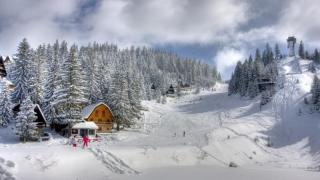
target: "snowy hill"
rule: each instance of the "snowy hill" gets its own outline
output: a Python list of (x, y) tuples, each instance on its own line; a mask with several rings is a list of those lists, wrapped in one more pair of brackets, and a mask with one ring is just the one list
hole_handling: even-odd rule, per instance
[[(191, 179), (211, 179), (215, 177), (223, 179), (319, 179), (320, 152), (320, 122), (318, 113), (311, 114), (308, 106), (303, 103), (304, 97), (309, 96), (313, 73), (307, 71), (310, 61), (292, 58), (287, 58), (279, 61), (280, 82), (284, 84), (275, 95), (272, 102), (260, 109), (259, 97), (252, 100), (235, 96), (228, 96), (226, 84), (216, 84), (215, 91), (209, 90), (204, 90), (199, 94), (190, 93), (179, 98), (168, 98), (168, 104), (160, 104), (153, 101), (144, 101), (143, 105), (149, 110), (144, 112), (144, 117), (135, 129), (130, 129), (116, 133), (103, 135), (103, 141), (91, 143), (89, 149), (74, 149), (66, 144), (67, 140), (53, 133), (53, 139), (48, 142), (20, 143), (14, 137), (10, 128), (0, 130), (0, 169), (17, 179), (71, 179)], [(236, 163), (240, 168), (229, 168), (230, 161)], [(3, 173), (0, 178), (8, 176)]]

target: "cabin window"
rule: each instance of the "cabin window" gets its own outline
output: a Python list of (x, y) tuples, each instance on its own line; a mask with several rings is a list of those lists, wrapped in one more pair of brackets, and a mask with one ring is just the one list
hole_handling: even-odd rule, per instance
[(73, 134), (78, 134), (78, 129), (72, 129), (71, 132)]
[(106, 113), (104, 109), (102, 112), (102, 116), (105, 117), (106, 115)]
[(89, 135), (95, 135), (95, 130), (91, 130), (90, 128), (89, 133)]
[(98, 122), (102, 122), (102, 119), (98, 119)]

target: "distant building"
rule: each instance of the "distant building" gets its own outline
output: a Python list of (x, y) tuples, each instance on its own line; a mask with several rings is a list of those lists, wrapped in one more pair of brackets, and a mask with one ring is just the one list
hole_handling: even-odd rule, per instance
[(171, 84), (169, 88), (166, 93), (167, 94), (174, 94), (175, 92), (175, 90), (172, 84)]
[(289, 37), (288, 37), (287, 41), (288, 55), (290, 57), (294, 57), (295, 55), (295, 50), (296, 38), (293, 36)]

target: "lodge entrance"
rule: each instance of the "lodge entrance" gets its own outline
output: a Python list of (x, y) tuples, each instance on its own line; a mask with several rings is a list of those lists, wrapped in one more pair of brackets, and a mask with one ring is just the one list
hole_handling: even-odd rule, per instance
[(88, 136), (88, 129), (80, 129), (80, 136), (85, 137), (83, 136)]

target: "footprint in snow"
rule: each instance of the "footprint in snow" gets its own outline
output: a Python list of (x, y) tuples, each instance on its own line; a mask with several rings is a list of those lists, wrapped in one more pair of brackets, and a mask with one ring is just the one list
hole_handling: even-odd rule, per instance
[(0, 179), (3, 180), (1, 179), (8, 180), (15, 180), (15, 178), (11, 172), (10, 173), (10, 169), (14, 168), (15, 167), (15, 163), (11, 161), (6, 161), (4, 158), (0, 157)]

